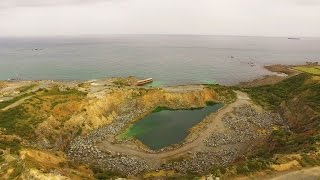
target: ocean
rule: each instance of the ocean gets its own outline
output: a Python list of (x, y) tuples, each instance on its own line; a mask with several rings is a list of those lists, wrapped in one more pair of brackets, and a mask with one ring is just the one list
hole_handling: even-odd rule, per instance
[(271, 73), (264, 69), (263, 66), (274, 64), (302, 64), (308, 61), (320, 61), (320, 38), (302, 38), (298, 40), (291, 40), (286, 37), (255, 37), (188, 35), (109, 35), (104, 36), (61, 37), (23, 38), (0, 38), (0, 79), (4, 80), (14, 77), (19, 77), (26, 80), (43, 80), (47, 79), (60, 80), (84, 80), (97, 79), (106, 77), (131, 76), (142, 78), (152, 77), (155, 81), (155, 85), (170, 85), (204, 83), (218, 83), (228, 85), (236, 84), (242, 81), (248, 81)]

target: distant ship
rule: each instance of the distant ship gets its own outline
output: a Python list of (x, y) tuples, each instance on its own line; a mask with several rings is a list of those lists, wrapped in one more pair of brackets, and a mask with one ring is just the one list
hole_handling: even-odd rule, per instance
[(291, 40), (300, 40), (300, 38), (289, 37), (288, 39)]

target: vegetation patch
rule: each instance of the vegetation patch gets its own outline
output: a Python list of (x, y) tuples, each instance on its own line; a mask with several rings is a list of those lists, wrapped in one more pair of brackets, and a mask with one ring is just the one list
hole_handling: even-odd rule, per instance
[(10, 149), (10, 153), (17, 154), (18, 154), (19, 151), (21, 147), (20, 145), (20, 141), (17, 139), (7, 140), (1, 139), (0, 142), (0, 149), (7, 150), (5, 149)]
[(207, 87), (215, 91), (218, 95), (219, 96), (219, 100), (223, 102), (224, 103), (229, 104), (235, 102), (237, 98), (236, 94), (233, 90), (233, 88), (216, 84), (206, 84)]
[(33, 95), (35, 93), (27, 93), (25, 92), (35, 87), (36, 85), (33, 84), (33, 85), (26, 86), (16, 89), (22, 94), (13, 98), (13, 99), (1, 102), (0, 103), (0, 109), (2, 109), (26, 97)]
[(122, 177), (124, 176), (120, 173), (115, 171), (110, 171), (104, 170), (96, 166), (91, 166), (91, 170), (93, 171), (94, 175), (95, 178), (99, 180), (111, 179), (120, 178), (118, 177)]
[(267, 85), (249, 88), (243, 88), (242, 90), (248, 93), (252, 99), (254, 101), (264, 107), (268, 109), (275, 110), (279, 107), (282, 102), (292, 99), (298, 95), (302, 95), (305, 102), (315, 108), (320, 109), (320, 83), (317, 81), (312, 81), (308, 82), (313, 76), (303, 73), (292, 77), (282, 81), (274, 85)]
[(113, 84), (120, 86), (130, 86), (131, 84), (131, 82), (127, 79), (121, 78), (119, 78), (115, 80), (114, 79)]
[[(296, 106), (290, 102), (293, 100), (298, 101), (302, 108), (310, 107), (315, 113), (315, 117), (310, 117), (307, 122), (304, 118), (297, 119), (298, 123), (305, 126), (304, 130), (297, 131), (293, 126), (290, 130), (287, 128), (281, 127), (274, 129), (270, 137), (267, 147), (265, 147), (263, 154), (267, 154), (271, 155), (275, 153), (309, 152), (314, 151), (319, 147), (318, 143), (320, 142), (319, 133), (320, 135), (320, 128), (316, 128), (320, 126), (320, 84), (318, 80), (314, 80), (313, 76), (309, 74), (303, 73), (282, 81), (274, 85), (268, 85), (242, 89), (245, 91), (251, 96), (252, 100), (266, 108), (281, 113), (281, 104), (286, 103), (286, 113), (296, 113)], [(308, 117), (307, 114), (300, 114), (301, 117)], [(298, 113), (305, 113), (304, 110)], [(308, 124), (312, 124), (312, 126), (307, 126)]]
[(294, 67), (293, 68), (293, 69), (307, 73), (316, 75), (320, 75), (320, 66), (296, 66)]
[[(81, 111), (80, 101), (85, 97), (85, 94), (81, 92), (74, 89), (66, 89), (65, 91), (61, 91), (57, 86), (49, 90), (40, 90), (33, 94), (33, 97), (27, 100), (21, 104), (13, 108), (9, 109), (5, 111), (0, 111), (0, 127), (5, 128), (7, 133), (16, 134), (24, 138), (33, 136), (35, 128), (42, 122), (46, 120), (48, 117), (53, 116), (58, 120), (63, 122), (68, 119), (76, 112)], [(28, 93), (18, 97), (16, 98), (20, 99), (29, 95)], [(11, 103), (17, 100), (17, 99), (11, 101)]]
[[(247, 158), (236, 162), (232, 165), (227, 167), (214, 167), (211, 172), (214, 176), (221, 176), (225, 177), (239, 175), (248, 175), (260, 171), (269, 171), (273, 170), (272, 167), (284, 167), (281, 165), (296, 164), (306, 167), (319, 165), (320, 161), (320, 158), (318, 153), (320, 149), (320, 127), (319, 129), (320, 119), (319, 115), (320, 111), (320, 84), (318, 78), (313, 78), (316, 76), (306, 73), (301, 73), (301, 74), (294, 76), (272, 85), (257, 86), (257, 87), (242, 88), (241, 90), (247, 92), (253, 101), (267, 109), (277, 112), (283, 115), (283, 111), (282, 107), (285, 103), (286, 112), (291, 111), (295, 112), (297, 107), (291, 103), (293, 100), (299, 104), (304, 108), (309, 108), (315, 112), (315, 116), (306, 122), (305, 115), (301, 114), (297, 121), (302, 124), (306, 124), (311, 122), (312, 126), (305, 126), (302, 131), (297, 131), (294, 126), (289, 128), (280, 126), (274, 128), (267, 142), (261, 145)], [(285, 162), (278, 162), (276, 154), (283, 156), (294, 154), (301, 156), (303, 158), (292, 159)], [(298, 113), (305, 113), (302, 111)]]
[(19, 96), (15, 97), (12, 99), (6, 101), (0, 102), (0, 110), (20, 100), (24, 98), (32, 95), (34, 93), (27, 93), (23, 94)]
[(24, 86), (17, 89), (19, 91), (22, 93), (23, 93), (30, 90), (35, 87), (36, 87), (36, 84), (31, 84), (33, 85)]

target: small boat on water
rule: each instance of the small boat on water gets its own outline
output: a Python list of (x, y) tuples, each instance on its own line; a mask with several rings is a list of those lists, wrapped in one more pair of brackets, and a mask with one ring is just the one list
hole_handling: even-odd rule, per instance
[(146, 79), (137, 81), (136, 86), (140, 86), (153, 82), (153, 79), (152, 78), (148, 78)]
[(300, 38), (290, 37), (289, 36), (288, 40), (300, 40)]

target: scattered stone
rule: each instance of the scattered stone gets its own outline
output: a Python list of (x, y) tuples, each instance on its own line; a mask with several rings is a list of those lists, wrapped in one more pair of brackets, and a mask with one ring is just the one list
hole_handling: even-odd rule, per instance
[(283, 121), (279, 114), (268, 112), (257, 112), (255, 109), (248, 105), (243, 105), (243, 106), (235, 108), (232, 115), (225, 116), (222, 120), (227, 128), (230, 129), (230, 133), (215, 133), (211, 135), (208, 139), (204, 140), (205, 144), (210, 147), (214, 147), (222, 145), (241, 143), (247, 143), (260, 137), (266, 136), (265, 134), (259, 133), (258, 130), (271, 130), (272, 126), (279, 124), (283, 124)]

